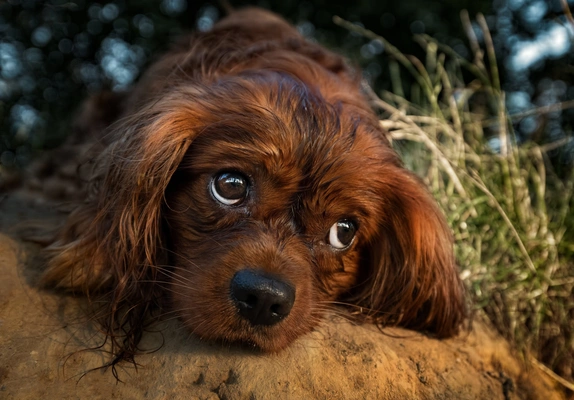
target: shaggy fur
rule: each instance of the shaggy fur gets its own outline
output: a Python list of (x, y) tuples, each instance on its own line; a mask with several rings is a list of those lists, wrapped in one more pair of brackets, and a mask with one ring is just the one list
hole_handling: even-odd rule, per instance
[[(464, 293), (453, 255), (452, 239), (443, 215), (421, 181), (403, 167), (360, 89), (358, 74), (347, 66), (343, 58), (303, 38), (280, 17), (259, 9), (246, 9), (232, 13), (209, 32), (187, 36), (149, 68), (137, 85), (129, 93), (103, 95), (92, 99), (77, 126), (83, 137), (94, 138), (98, 154), (85, 201), (70, 215), (57, 240), (49, 247), (49, 267), (44, 276), (44, 284), (86, 294), (90, 299), (107, 304), (101, 322), (114, 343), (116, 360), (131, 358), (152, 311), (166, 300), (190, 332), (203, 339), (245, 343), (270, 353), (281, 350), (316, 326), (325, 310), (335, 303), (349, 306), (355, 318), (385, 326), (400, 326), (430, 332), (441, 338), (456, 334), (465, 316)], [(272, 321), (256, 323), (242, 316), (232, 287), (239, 271), (253, 271), (293, 290), (291, 308)], [(223, 172), (240, 173), (249, 188), (238, 204), (223, 204), (213, 195), (212, 182)], [(333, 246), (332, 231), (339, 221), (349, 221), (357, 231), (349, 246), (342, 249)]]

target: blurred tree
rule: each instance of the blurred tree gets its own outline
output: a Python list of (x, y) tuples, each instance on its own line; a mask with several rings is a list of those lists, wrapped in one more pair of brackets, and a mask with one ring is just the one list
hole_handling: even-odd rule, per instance
[[(8, 0), (0, 4), (0, 167), (24, 166), (36, 151), (55, 146), (66, 136), (68, 122), (77, 106), (88, 93), (107, 88), (121, 90), (131, 85), (156, 53), (166, 48), (172, 38), (182, 31), (193, 29), (207, 30), (224, 13), (217, 3), (206, 1), (170, 0), (129, 2), (125, 0), (104, 1), (26, 0)], [(563, 19), (560, 7), (542, 0), (455, 0), (437, 1), (403, 0), (399, 2), (381, 2), (377, 0), (344, 1), (308, 0), (303, 1), (285, 0), (280, 2), (239, 0), (232, 2), (234, 7), (257, 5), (271, 9), (287, 18), (307, 37), (344, 52), (364, 69), (365, 77), (378, 89), (389, 89), (390, 83), (387, 59), (381, 42), (368, 40), (334, 25), (331, 16), (337, 15), (377, 32), (404, 52), (422, 56), (423, 52), (412, 39), (413, 34), (426, 33), (449, 46), (464, 57), (471, 56), (459, 17), (460, 10), (467, 9), (472, 16), (479, 12), (490, 14), (489, 25), (493, 31), (497, 51), (506, 69), (502, 69), (504, 89), (509, 90), (509, 108), (519, 111), (531, 106), (573, 98), (571, 56), (568, 52), (548, 53), (548, 57), (535, 60), (525, 68), (513, 68), (518, 61), (519, 45), (527, 49), (527, 39), (553, 32)], [(571, 127), (572, 115), (560, 112), (558, 117), (550, 115), (546, 120), (521, 119), (516, 129), (538, 140), (563, 137)], [(572, 27), (563, 32), (572, 43)], [(540, 131), (543, 138), (535, 137)]]

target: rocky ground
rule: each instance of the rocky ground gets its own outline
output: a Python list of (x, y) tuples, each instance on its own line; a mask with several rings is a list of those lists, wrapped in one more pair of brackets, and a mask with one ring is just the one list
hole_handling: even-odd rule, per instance
[(507, 343), (495, 334), (483, 323), (475, 321), (472, 331), (452, 339), (440, 341), (403, 329), (385, 329), (382, 333), (373, 326), (355, 326), (333, 315), (315, 332), (300, 339), (285, 351), (277, 355), (263, 355), (239, 348), (230, 348), (198, 341), (183, 331), (177, 320), (165, 321), (143, 339), (146, 348), (160, 350), (139, 356), (137, 370), (130, 364), (122, 364), (118, 370), (121, 383), (117, 382), (110, 370), (87, 371), (105, 362), (105, 353), (82, 350), (97, 342), (98, 334), (81, 311), (84, 300), (37, 288), (35, 283), (42, 264), (38, 260), (39, 246), (16, 239), (15, 231), (27, 228), (22, 221), (37, 217), (48, 218), (53, 224), (63, 217), (57, 211), (15, 196), (0, 197), (0, 250), (0, 399), (9, 399), (316, 399), (563, 399), (553, 381), (534, 367), (527, 368), (514, 356)]

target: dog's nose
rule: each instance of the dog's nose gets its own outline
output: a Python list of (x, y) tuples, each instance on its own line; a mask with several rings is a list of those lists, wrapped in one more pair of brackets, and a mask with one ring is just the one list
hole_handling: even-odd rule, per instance
[(261, 271), (246, 269), (237, 272), (232, 279), (230, 285), (231, 293), (231, 297), (241, 316), (248, 320), (254, 325), (272, 325), (277, 323), (290, 314), (295, 298), (295, 288), (289, 284)]

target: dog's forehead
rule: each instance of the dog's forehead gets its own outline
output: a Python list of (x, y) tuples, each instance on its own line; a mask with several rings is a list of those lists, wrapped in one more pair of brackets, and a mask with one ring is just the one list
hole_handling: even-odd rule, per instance
[(297, 85), (287, 92), (276, 88), (266, 88), (266, 101), (261, 101), (263, 95), (256, 96), (258, 101), (247, 98), (240, 102), (233, 102), (233, 106), (223, 105), (217, 112), (222, 116), (216, 121), (210, 123), (194, 141), (191, 148), (196, 148), (195, 154), (212, 163), (226, 161), (246, 162), (256, 164), (271, 175), (280, 175), (291, 169), (300, 171), (304, 177), (327, 177), (332, 180), (334, 174), (343, 174), (374, 162), (380, 164), (380, 150), (388, 148), (381, 132), (374, 126), (372, 118), (366, 118), (358, 112), (354, 112), (352, 107), (336, 101), (328, 101), (319, 95), (312, 93), (303, 85)]
[(344, 93), (323, 92), (291, 77), (273, 73), (262, 75), (258, 73), (252, 76), (235, 78), (223, 81), (205, 93), (207, 97), (227, 95), (230, 101), (218, 103), (218, 109), (210, 109), (210, 115), (219, 115), (215, 122), (211, 122), (193, 142), (190, 160), (197, 172), (212, 174), (223, 169), (237, 170), (256, 177), (271, 190), (280, 190), (285, 198), (294, 197), (305, 203), (305, 208), (323, 211), (335, 208), (342, 204), (351, 207), (356, 203), (370, 209), (375, 208), (372, 192), (389, 155), (390, 148), (384, 138), (375, 116), (347, 100)]
[(192, 163), (203, 172), (212, 173), (225, 169), (239, 171), (253, 177), (258, 185), (264, 184), (269, 192), (280, 192), (284, 198), (296, 198), (307, 209), (323, 213), (330, 210), (335, 214), (342, 214), (341, 206), (359, 213), (369, 213), (377, 203), (373, 194), (374, 187), (379, 180), (384, 165), (382, 153), (388, 151), (388, 146), (358, 119), (334, 113), (313, 114), (311, 109), (308, 114), (299, 114), (286, 121), (279, 118), (278, 113), (249, 117), (249, 125), (240, 116), (205, 132), (193, 146)]
[(382, 134), (378, 132), (380, 137), (368, 144), (364, 144), (362, 149), (356, 145), (357, 136), (367, 131), (376, 131), (376, 118), (372, 112), (366, 113), (364, 108), (352, 103), (354, 98), (338, 89), (334, 91), (324, 90), (300, 81), (288, 75), (270, 72), (259, 72), (246, 76), (226, 78), (206, 89), (206, 98), (226, 99), (226, 102), (209, 102), (209, 104), (217, 104), (217, 108), (210, 107), (209, 116), (218, 115), (205, 128), (200, 141), (217, 141), (223, 149), (234, 151), (239, 155), (258, 156), (271, 170), (274, 165), (283, 168), (286, 164), (305, 165), (304, 169), (325, 168), (329, 169), (346, 160), (345, 153), (355, 152), (354, 158), (369, 157), (369, 148), (383, 144)]

